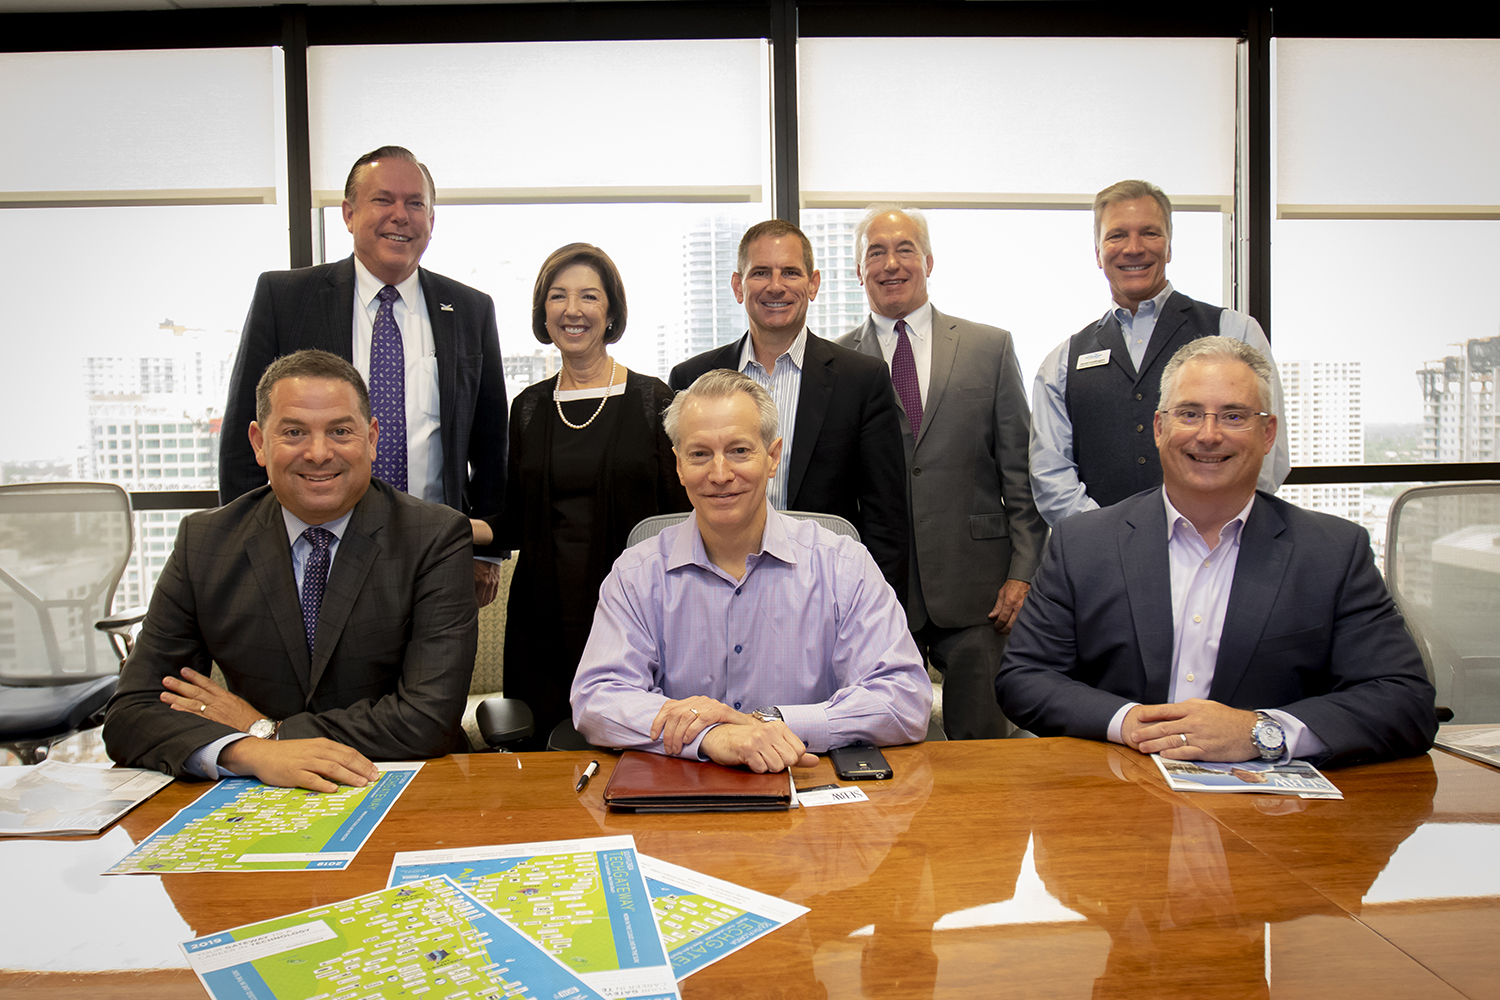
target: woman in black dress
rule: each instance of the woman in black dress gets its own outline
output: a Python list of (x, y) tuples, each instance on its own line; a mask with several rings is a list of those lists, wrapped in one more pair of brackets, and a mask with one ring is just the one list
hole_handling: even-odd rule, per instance
[(511, 411), (507, 491), (502, 542), (520, 553), (509, 595), (504, 658), (503, 694), (526, 701), (536, 717), (536, 734), (528, 748), (541, 749), (554, 726), (571, 717), (568, 693), (590, 630), (600, 586), (636, 522), (655, 514), (690, 509), (660, 417), (673, 393), (661, 380), (626, 370), (609, 356), (607, 347), (622, 337), (628, 312), (620, 274), (608, 255), (595, 246), (576, 242), (558, 249), (544, 262), (534, 287), (532, 325), (537, 341), (557, 345), (563, 364), (558, 374), (518, 393)]

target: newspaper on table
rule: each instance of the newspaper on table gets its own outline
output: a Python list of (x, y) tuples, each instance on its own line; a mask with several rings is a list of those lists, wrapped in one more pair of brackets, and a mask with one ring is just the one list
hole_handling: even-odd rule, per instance
[(807, 908), (644, 855), (637, 856), (652, 901), (653, 911), (678, 982), (810, 911)]
[(604, 999), (536, 944), (506, 924), (447, 878), (440, 877), (380, 890), (342, 902), (202, 937), (180, 945), (196, 975), (214, 1000), (302, 1000), (313, 997), (356, 997), (362, 1000), (403, 997), (528, 998)]
[(171, 776), (154, 770), (74, 765), (48, 759), (34, 766), (0, 768), (0, 836), (38, 836), (97, 833), (174, 780)]
[(1285, 763), (1250, 761), (1230, 763), (1172, 760), (1154, 754), (1153, 759), (1172, 790), (1226, 793), (1254, 793), (1296, 795), (1303, 798), (1342, 799), (1342, 793), (1320, 772), (1306, 761), (1295, 760)]
[(1467, 725), (1441, 725), (1434, 744), (1454, 753), (1495, 766), (1500, 767), (1500, 727)]
[(630, 835), (458, 849), (396, 853), (388, 883), (391, 887), (443, 874), (565, 965), (606, 1000), (673, 1000), (680, 997)]
[(361, 848), (421, 768), (422, 762), (379, 763), (380, 778), (361, 788), (343, 786), (331, 793), (270, 786), (251, 778), (225, 778), (176, 815), (104, 874), (165, 874), (218, 871), (345, 870)]

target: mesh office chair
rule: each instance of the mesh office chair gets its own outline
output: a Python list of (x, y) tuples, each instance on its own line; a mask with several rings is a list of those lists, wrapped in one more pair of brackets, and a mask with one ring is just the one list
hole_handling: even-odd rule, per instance
[(1414, 487), (1401, 493), (1390, 507), (1385, 560), (1387, 584), (1418, 645), (1437, 694), (1437, 705), (1451, 709), (1456, 723), (1500, 723), (1500, 531), (1500, 482), (1487, 482)]
[(114, 691), (133, 628), (144, 618), (144, 607), (110, 615), (110, 603), (132, 549), (133, 527), (129, 495), (117, 485), (106, 483), (34, 483), (0, 487), (0, 745), (12, 750), (27, 764), (43, 758), (50, 743), (77, 730), (101, 710)]

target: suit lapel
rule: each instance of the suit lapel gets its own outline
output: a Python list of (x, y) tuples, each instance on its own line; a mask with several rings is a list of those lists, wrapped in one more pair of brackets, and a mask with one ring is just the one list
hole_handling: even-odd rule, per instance
[(291, 551), (285, 522), (280, 514), (280, 505), (273, 493), (269, 493), (257, 511), (258, 523), (246, 543), (246, 550), (253, 574), (267, 606), (271, 609), (276, 628), (286, 649), (289, 662), (306, 699), (311, 694), (310, 660), (300, 602), (291, 560)]
[(920, 434), (916, 442), (918, 446), (925, 437), (942, 403), (952, 372), (960, 337), (956, 330), (958, 324), (933, 308), (931, 315), (931, 361), (927, 394), (923, 409)]
[(791, 464), (788, 477), (786, 501), (787, 509), (796, 509), (795, 501), (810, 464), (812, 454), (828, 411), (837, 377), (831, 366), (833, 355), (826, 342), (809, 332), (806, 343), (792, 446)]
[(1173, 292), (1165, 302), (1143, 356), (1142, 371), (1148, 370), (1165, 345), (1185, 323), (1192, 301), (1179, 293)]
[(311, 661), (310, 691), (315, 691), (348, 622), (352, 611), (381, 548), (379, 541), (389, 510), (389, 500), (374, 483), (357, 505), (339, 544), (331, 569), (318, 621), (316, 646)]
[(325, 281), (319, 291), (317, 306), (322, 322), (321, 327), (310, 327), (328, 331), (328, 343), (320, 346), (347, 359), (353, 359), (353, 316), (355, 289), (355, 277), (354, 258), (351, 256), (326, 272)]
[(1134, 383), (1139, 377), (1130, 357), (1119, 322), (1115, 315), (1112, 307), (1110, 313), (1100, 321), (1097, 333), (1097, 338), (1101, 346), (1110, 351), (1109, 362), (1122, 370)]
[(1287, 526), (1272, 504), (1258, 495), (1242, 530), (1240, 548), (1221, 635), (1210, 698), (1226, 704), (1231, 703), (1248, 666), (1253, 652), (1264, 632), (1292, 554), (1292, 541), (1281, 537)]
[(1125, 520), (1131, 530), (1121, 536), (1119, 543), (1127, 594), (1145, 676), (1143, 701), (1148, 704), (1165, 703), (1169, 695), (1172, 662), (1173, 632), (1170, 566), (1167, 551), (1166, 516), (1159, 491), (1154, 491), (1134, 503)]
[[(419, 268), (419, 280), (434, 342), (439, 387), (453, 387), (458, 385), (457, 364), (457, 303), (441, 301), (441, 291), (431, 272)], [(444, 456), (453, 456), (455, 446), (454, 437), (457, 426), (455, 391), (439, 391), (440, 420), (439, 429)], [(449, 470), (461, 469), (463, 465), (444, 460), (444, 500), (455, 500), (461, 495), (462, 484), (458, 482), (448, 483)]]

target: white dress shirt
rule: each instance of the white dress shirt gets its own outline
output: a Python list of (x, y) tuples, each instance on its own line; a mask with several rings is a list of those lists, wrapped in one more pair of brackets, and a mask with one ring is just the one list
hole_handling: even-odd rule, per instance
[[(392, 303), (394, 318), (401, 333), (406, 369), (405, 385), (408, 461), (408, 492), (430, 502), (443, 504), (443, 452), (440, 431), (440, 399), (435, 344), (418, 270), (396, 286), (399, 298)], [(368, 384), (374, 320), (379, 308), (378, 293), (385, 284), (370, 272), (355, 256), (355, 299), (353, 305), (352, 363)]]
[[(933, 308), (928, 301), (904, 317), (908, 327), (908, 336), (919, 383), (920, 397), (924, 410), (927, 404), (932, 360), (932, 322)], [(871, 312), (870, 319), (875, 328), (880, 349), (889, 369), (899, 340), (895, 328), (896, 320)]]

